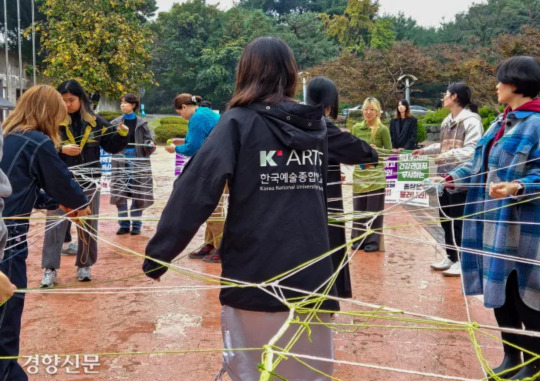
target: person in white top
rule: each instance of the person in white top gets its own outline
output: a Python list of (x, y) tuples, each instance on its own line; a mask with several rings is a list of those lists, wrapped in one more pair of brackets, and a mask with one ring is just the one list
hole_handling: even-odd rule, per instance
[[(444, 176), (452, 169), (472, 158), (477, 143), (483, 134), (483, 128), (480, 117), (477, 112), (477, 106), (471, 102), (472, 90), (464, 83), (452, 83), (448, 87), (443, 99), (443, 105), (452, 112), (443, 121), (441, 127), (441, 142), (413, 151), (413, 155), (436, 155), (434, 163), (438, 165), (437, 170), (438, 176)], [(463, 221), (455, 218), (462, 218), (467, 194), (466, 190), (456, 192), (450, 189), (445, 189), (439, 197), (441, 225), (445, 235), (445, 246), (447, 257), (439, 262), (431, 264), (432, 270), (443, 271), (444, 276), (461, 276), (461, 266), (458, 255), (461, 245), (462, 227)]]

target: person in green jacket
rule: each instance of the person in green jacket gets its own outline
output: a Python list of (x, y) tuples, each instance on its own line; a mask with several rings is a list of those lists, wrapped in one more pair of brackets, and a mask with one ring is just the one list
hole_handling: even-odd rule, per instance
[[(353, 207), (355, 212), (371, 212), (376, 213), (384, 210), (386, 181), (384, 165), (384, 157), (379, 156), (379, 162), (377, 166), (371, 165), (358, 165), (353, 172)], [(381, 121), (381, 106), (379, 101), (375, 98), (370, 97), (365, 100), (362, 107), (364, 119), (365, 120), (352, 126), (351, 134), (367, 142), (380, 153), (390, 154), (392, 149), (391, 138), (389, 130)], [(370, 227), (377, 232), (353, 243), (353, 249), (362, 249), (366, 252), (378, 251), (380, 246), (381, 229), (383, 225), (383, 216), (379, 215)], [(365, 233), (366, 224), (371, 218), (354, 220), (351, 240)]]

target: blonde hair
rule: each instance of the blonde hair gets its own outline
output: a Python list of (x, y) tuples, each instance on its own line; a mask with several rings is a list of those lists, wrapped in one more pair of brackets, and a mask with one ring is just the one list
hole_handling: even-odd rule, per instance
[(15, 109), (6, 119), (2, 126), (4, 137), (12, 133), (19, 132), (24, 133), (32, 130), (36, 130), (45, 134), (52, 140), (55, 145), (58, 145), (60, 139), (58, 133), (60, 123), (65, 119), (67, 114), (66, 107), (60, 94), (53, 87), (46, 85), (36, 85), (25, 91), (18, 101)]
[(370, 106), (377, 112), (377, 116), (375, 122), (376, 122), (374, 127), (372, 127), (371, 136), (372, 143), (374, 141), (379, 127), (382, 123), (380, 119), (381, 115), (381, 105), (379, 101), (375, 98), (373, 97), (368, 97), (364, 102), (362, 106), (362, 110), (366, 110), (364, 109), (368, 106)]

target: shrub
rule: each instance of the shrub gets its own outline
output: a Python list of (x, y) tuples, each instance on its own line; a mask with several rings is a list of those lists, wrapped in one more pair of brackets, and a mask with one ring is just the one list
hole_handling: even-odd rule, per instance
[(98, 113), (98, 115), (110, 122), (111, 121), (123, 115), (121, 114), (123, 113), (116, 111), (103, 111)]
[(184, 138), (186, 135), (188, 130), (187, 123), (183, 124), (163, 124), (155, 128), (155, 137), (157, 142), (164, 143), (169, 139), (176, 138)]
[(419, 143), (421, 143), (426, 140), (427, 136), (427, 131), (422, 122), (418, 121), (417, 136), (416, 141), (417, 145)]
[(161, 125), (170, 124), (186, 124), (187, 126), (188, 121), (180, 117), (172, 116), (168, 117), (164, 117), (160, 119), (160, 123)]
[(361, 110), (349, 110), (346, 121), (346, 127), (350, 129), (351, 128), (357, 123), (363, 120), (363, 114)]
[(444, 108), (440, 108), (435, 111), (429, 112), (419, 119), (423, 124), (427, 124), (432, 125), (438, 124), (440, 125), (445, 118), (450, 114), (450, 110)]
[(479, 109), (479, 115), (481, 116), (482, 120), (482, 124), (484, 128), (484, 130), (487, 130), (493, 121), (497, 118), (498, 114), (498, 110), (496, 110), (488, 106), (484, 106)]

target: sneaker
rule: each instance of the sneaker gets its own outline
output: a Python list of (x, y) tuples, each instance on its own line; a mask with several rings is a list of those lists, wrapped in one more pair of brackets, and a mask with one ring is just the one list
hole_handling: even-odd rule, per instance
[(57, 282), (57, 274), (55, 269), (45, 269), (44, 274), (41, 282), (40, 285), (41, 288), (49, 288), (54, 287), (54, 286)]
[(368, 244), (364, 247), (364, 251), (367, 252), (375, 252), (379, 250), (379, 246), (376, 244)]
[(203, 259), (203, 261), (211, 263), (221, 263), (221, 261), (220, 254), (218, 249), (215, 249), (201, 259)]
[(66, 256), (73, 256), (77, 254), (78, 249), (78, 245), (70, 242), (68, 245), (63, 245), (61, 253), (61, 255)]
[(91, 272), (90, 267), (78, 267), (77, 272), (77, 276), (78, 280), (82, 282), (86, 282), (91, 281)]
[(458, 261), (453, 264), (452, 264), (450, 268), (444, 271), (443, 270), (443, 275), (449, 277), (457, 277), (461, 276), (461, 265), (460, 261)]
[(433, 270), (440, 271), (446, 270), (450, 268), (454, 263), (453, 261), (446, 257), (446, 258), (439, 262), (431, 264), (430, 266)]
[(141, 233), (141, 229), (138, 227), (133, 227), (130, 234), (133, 235), (140, 235)]
[(209, 244), (205, 244), (200, 250), (190, 253), (188, 256), (193, 259), (201, 259), (210, 253), (214, 248), (214, 246)]
[(118, 235), (122, 235), (129, 234), (130, 232), (129, 228), (126, 228), (122, 227), (115, 233)]

